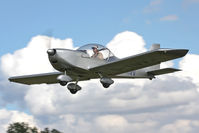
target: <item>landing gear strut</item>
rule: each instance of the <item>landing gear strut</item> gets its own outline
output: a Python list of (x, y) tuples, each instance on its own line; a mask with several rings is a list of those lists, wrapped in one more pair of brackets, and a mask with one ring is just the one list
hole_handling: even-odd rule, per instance
[(66, 76), (66, 70), (65, 73), (63, 75), (59, 75), (57, 78), (57, 79), (61, 86), (66, 86), (68, 82), (72, 80), (67, 74)]
[(150, 75), (149, 80), (155, 79), (156, 77), (154, 75)]
[(98, 73), (99, 77), (100, 77), (100, 81), (104, 88), (108, 88), (110, 85), (114, 83), (114, 82), (111, 78), (107, 78), (105, 77), (100, 73)]
[(77, 92), (77, 91), (81, 90), (81, 88), (78, 84), (77, 86), (78, 81), (75, 82), (77, 83), (72, 83), (68, 84), (67, 89), (68, 87), (68, 89), (72, 94), (76, 94)]

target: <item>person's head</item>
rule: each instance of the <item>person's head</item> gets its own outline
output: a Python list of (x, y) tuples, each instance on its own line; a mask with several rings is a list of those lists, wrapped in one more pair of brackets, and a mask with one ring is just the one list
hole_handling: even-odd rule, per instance
[(98, 46), (93, 46), (92, 48), (94, 53), (97, 53), (98, 51)]

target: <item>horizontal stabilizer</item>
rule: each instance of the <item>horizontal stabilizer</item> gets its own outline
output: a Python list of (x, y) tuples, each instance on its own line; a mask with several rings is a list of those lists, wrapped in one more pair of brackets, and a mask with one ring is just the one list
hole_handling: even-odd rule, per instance
[(170, 68), (165, 68), (156, 70), (150, 71), (147, 72), (147, 73), (155, 76), (156, 75), (161, 75), (169, 73), (177, 72), (178, 71), (182, 71), (180, 69)]

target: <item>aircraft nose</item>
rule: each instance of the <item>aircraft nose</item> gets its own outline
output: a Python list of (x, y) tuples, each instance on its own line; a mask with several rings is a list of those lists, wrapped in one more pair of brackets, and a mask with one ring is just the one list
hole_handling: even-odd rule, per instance
[(48, 49), (47, 51), (48, 55), (52, 56), (56, 54), (56, 50), (54, 49)]

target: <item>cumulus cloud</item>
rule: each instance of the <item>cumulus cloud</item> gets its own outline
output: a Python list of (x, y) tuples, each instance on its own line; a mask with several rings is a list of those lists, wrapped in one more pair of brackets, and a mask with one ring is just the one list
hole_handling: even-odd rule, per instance
[(33, 37), (26, 47), (22, 49), (15, 51), (13, 54), (9, 53), (1, 57), (1, 70), (5, 76), (31, 74), (48, 72), (52, 72), (54, 70), (51, 66), (48, 60), (47, 53), (46, 54), (47, 49), (52, 48), (67, 48), (72, 49), (73, 47), (72, 39), (68, 38), (69, 39), (62, 40), (54, 38), (51, 38), (47, 36), (35, 36), (37, 37)]
[(121, 117), (123, 116), (115, 115), (104, 115), (106, 116), (101, 116), (97, 118), (96, 117), (96, 122), (99, 127), (102, 131), (103, 132), (111, 132), (118, 133), (125, 132), (125, 128), (127, 127), (128, 123), (125, 118)]
[(176, 21), (180, 18), (176, 15), (167, 15), (169, 16), (165, 16), (161, 18), (160, 17), (160, 21)]
[(173, 61), (166, 61), (168, 62), (164, 62), (160, 64), (160, 68), (170, 68), (174, 66), (174, 65)]
[[(183, 58), (184, 59), (180, 61), (179, 66), (182, 70), (183, 68), (183, 72), (179, 74), (183, 75), (183, 77), (188, 77), (194, 80), (191, 80), (195, 83), (198, 83), (199, 85), (199, 81), (198, 77), (199, 73), (198, 66), (199, 68), (199, 63), (196, 61), (199, 59), (199, 55), (193, 54), (188, 54)], [(192, 65), (193, 64), (195, 65)]]
[[(198, 80), (196, 75), (199, 65), (194, 61), (199, 59), (198, 55), (189, 54), (182, 59), (179, 64), (179, 68), (185, 70), (178, 73), (161, 76), (152, 81), (143, 79), (129, 80), (116, 79), (114, 85), (107, 89), (103, 88), (98, 79), (89, 81), (79, 82), (79, 85), (82, 86), (82, 90), (75, 95), (71, 95), (67, 89), (58, 84), (54, 85), (37, 85), (27, 86), (8, 83), (2, 80), (0, 86), (5, 88), (0, 90), (1, 94), (4, 95), (4, 103), (15, 96), (14, 100), (10, 100), (9, 104), (13, 104), (18, 100), (30, 111), (31, 115), (26, 115), (32, 119), (29, 120), (35, 122), (40, 127), (46, 127), (55, 128), (64, 132), (100, 132), (134, 132), (141, 133), (158, 132), (158, 131), (163, 133), (168, 131), (175, 132), (174, 129), (184, 125), (188, 130), (183, 131), (195, 131), (199, 129), (197, 120), (193, 119), (195, 115), (198, 115), (199, 99), (199, 95), (196, 90), (198, 89)], [(14, 52), (13, 54), (7, 54), (1, 57), (1, 70), (5, 76), (26, 74), (55, 71), (48, 62), (46, 51), (49, 46), (49, 39), (50, 39), (53, 47), (75, 48), (73, 46), (72, 39), (61, 40), (44, 36), (35, 36), (30, 42), (27, 47)], [(121, 58), (146, 51), (145, 42), (143, 38), (135, 32), (126, 31), (116, 35), (106, 46), (117, 56)], [(173, 62), (167, 62), (161, 67), (173, 67)], [(5, 105), (2, 102), (1, 106), (5, 107)], [(157, 4), (153, 3), (152, 5), (158, 5), (158, 1)], [(12, 96), (6, 99), (10, 94)], [(12, 118), (10, 115), (8, 119)], [(3, 124), (6, 125), (8, 121)]]
[(13, 54), (9, 53), (2, 56), (0, 60), (0, 69), (2, 76), (1, 74), (2, 78), (4, 76), (0, 82), (1, 93), (2, 93), (0, 96), (1, 100), (0, 105), (6, 106), (9, 104), (14, 103), (21, 108), (23, 108), (27, 105), (24, 101), (24, 94), (25, 96), (29, 87), (29, 86), (22, 85), (18, 84), (11, 84), (7, 81), (8, 76), (20, 75), (29, 74), (42, 73), (55, 71), (51, 65), (48, 60), (48, 57), (46, 52), (48, 48), (67, 48), (72, 49), (73, 47), (72, 39), (68, 38), (64, 40), (59, 39), (51, 37), (38, 35), (32, 38), (25, 48), (20, 49), (14, 52)]
[(27, 114), (22, 112), (16, 111), (11, 111), (4, 109), (0, 109), (0, 133), (5, 133), (7, 129), (9, 123), (10, 124), (14, 122), (24, 122), (29, 123), (30, 126), (33, 127), (37, 126), (36, 122), (33, 117), (33, 116)]
[(173, 123), (169, 124), (168, 124), (162, 127), (160, 132), (163, 133), (169, 133), (167, 132), (174, 133), (180, 133), (178, 132), (183, 133), (197, 132), (199, 125), (199, 121), (197, 120), (191, 120), (193, 121), (189, 120), (178, 120)]
[(146, 51), (145, 45), (145, 41), (143, 40), (142, 36), (141, 36), (134, 32), (125, 31), (125, 32), (120, 33), (115, 36), (107, 45), (108, 48), (111, 49), (112, 52), (117, 56), (121, 58), (136, 54)]

